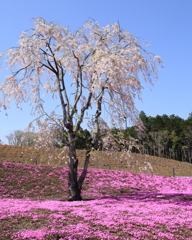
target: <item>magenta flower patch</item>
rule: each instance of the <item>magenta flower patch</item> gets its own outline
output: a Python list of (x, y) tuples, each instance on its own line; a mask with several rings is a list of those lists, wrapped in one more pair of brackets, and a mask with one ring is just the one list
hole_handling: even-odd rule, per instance
[(82, 194), (85, 201), (73, 202), (69, 202), (65, 201), (67, 194), (67, 168), (44, 166), (34, 166), (9, 163), (0, 163), (3, 174), (1, 183), (0, 204), (0, 230), (1, 228), (0, 239), (59, 239), (149, 239), (192, 239), (192, 180), (189, 178), (177, 178), (129, 173), (117, 171), (113, 171), (90, 169), (86, 178)]

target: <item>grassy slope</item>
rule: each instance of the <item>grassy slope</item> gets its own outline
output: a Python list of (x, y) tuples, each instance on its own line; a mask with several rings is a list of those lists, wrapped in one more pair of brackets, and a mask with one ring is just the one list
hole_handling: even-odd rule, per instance
[(89, 169), (82, 193), (84, 201), (76, 202), (67, 202), (67, 169), (63, 167), (41, 166), (5, 162), (0, 164), (0, 230), (0, 239), (56, 239), (119, 239), (192, 239), (192, 179), (176, 178), (116, 171), (110, 170)]
[[(110, 156), (107, 152), (94, 151), (91, 156), (89, 168), (110, 169), (138, 173), (142, 172), (147, 173), (151, 172), (146, 166), (146, 162), (150, 163), (153, 169), (153, 174), (155, 175), (172, 176), (173, 172), (173, 167), (176, 176), (192, 176), (192, 164), (185, 162), (181, 162), (169, 159), (161, 158), (145, 155), (136, 154), (132, 154), (132, 158), (128, 157), (127, 155), (123, 156), (121, 152), (116, 153), (112, 152)], [(60, 166), (67, 167), (67, 153), (65, 154), (64, 159), (58, 162), (58, 155), (61, 150), (56, 148), (55, 157), (53, 160), (49, 160), (48, 152), (47, 149), (42, 149), (38, 151), (34, 149), (34, 147), (5, 146), (1, 145), (0, 144), (0, 162), (13, 162), (29, 164), (49, 165), (56, 166)], [(77, 150), (77, 154), (79, 161), (79, 166), (83, 168), (85, 156), (85, 151)], [(53, 152), (53, 148), (49, 151)]]

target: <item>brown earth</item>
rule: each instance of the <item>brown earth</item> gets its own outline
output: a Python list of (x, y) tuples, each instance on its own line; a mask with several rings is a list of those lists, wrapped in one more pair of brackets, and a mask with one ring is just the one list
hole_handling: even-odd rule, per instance
[[(185, 162), (181, 162), (174, 160), (156, 157), (146, 155), (136, 154), (132, 154), (132, 156), (123, 155), (123, 153), (119, 152), (114, 152), (110, 153), (104, 152), (96, 151), (91, 154), (89, 167), (91, 168), (106, 169), (126, 171), (130, 172), (139, 173), (147, 173), (157, 175), (172, 176), (173, 174), (176, 176), (188, 176), (192, 177), (192, 164)], [(55, 155), (55, 159), (50, 161), (49, 156), (49, 152), (54, 151), (52, 150), (47, 151), (47, 149), (36, 150), (32, 147), (8, 146), (0, 145), (0, 162), (12, 162), (30, 164), (50, 165), (57, 166), (67, 166), (67, 152), (62, 156), (64, 156), (63, 160), (58, 160), (57, 157), (61, 150), (56, 148)], [(79, 160), (79, 167), (83, 167), (83, 165), (85, 154), (85, 150), (77, 150), (77, 156)], [(150, 165), (153, 167), (153, 171), (150, 170)]]

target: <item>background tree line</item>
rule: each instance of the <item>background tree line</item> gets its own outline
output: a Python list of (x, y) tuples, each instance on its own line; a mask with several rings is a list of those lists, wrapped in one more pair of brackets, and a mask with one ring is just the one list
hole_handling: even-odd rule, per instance
[[(165, 114), (161, 115), (163, 116), (158, 115), (155, 117), (147, 116), (144, 111), (140, 111), (139, 117), (142, 121), (144, 126), (143, 136), (139, 138), (136, 131), (135, 126), (129, 127), (123, 130), (118, 128), (114, 127), (105, 132), (101, 132), (100, 141), (99, 145), (98, 150), (102, 150), (106, 151), (110, 148), (116, 149), (116, 151), (122, 151), (126, 150), (131, 147), (132, 152), (143, 154), (178, 160), (181, 161), (186, 161), (192, 163), (192, 113), (190, 113), (188, 118), (185, 120), (173, 114), (169, 116)], [(17, 130), (7, 136), (6, 136), (10, 145), (29, 146), (34, 146), (36, 142), (35, 140), (37, 137), (37, 133), (32, 132), (28, 132)], [(92, 137), (90, 132), (86, 129), (81, 128), (78, 132), (75, 144), (76, 149), (85, 149), (92, 145)], [(55, 146), (59, 148), (63, 148), (68, 141), (67, 133), (62, 131), (58, 130), (55, 141)], [(104, 145), (104, 137), (113, 138), (113, 146), (110, 146), (110, 141), (108, 141), (108, 146)], [(135, 142), (134, 147), (130, 146), (130, 138)], [(116, 145), (114, 148), (114, 142)]]
[[(158, 115), (155, 117), (147, 116), (144, 111), (141, 111), (139, 115), (140, 118), (143, 122), (145, 129), (145, 131), (141, 139), (139, 140), (140, 150), (136, 150), (141, 153), (166, 158), (170, 158), (181, 161), (187, 161), (191, 163), (192, 155), (192, 113), (190, 113), (188, 118), (185, 120), (173, 114), (169, 116), (165, 114), (161, 115), (163, 116)], [(134, 126), (125, 130), (134, 137), (137, 138), (137, 134), (134, 130)]]

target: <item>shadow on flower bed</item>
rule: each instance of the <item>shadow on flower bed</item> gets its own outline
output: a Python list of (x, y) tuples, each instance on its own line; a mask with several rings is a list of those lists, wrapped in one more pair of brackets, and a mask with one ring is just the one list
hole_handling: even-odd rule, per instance
[(130, 200), (146, 202), (152, 202), (160, 204), (165, 204), (165, 202), (170, 203), (172, 203), (180, 205), (192, 206), (192, 194), (178, 194), (174, 193), (166, 194), (148, 192), (141, 192), (139, 193), (134, 193), (126, 195), (119, 195), (121, 196), (113, 195), (107, 195), (96, 199), (104, 199), (122, 201), (127, 200), (131, 199)]

